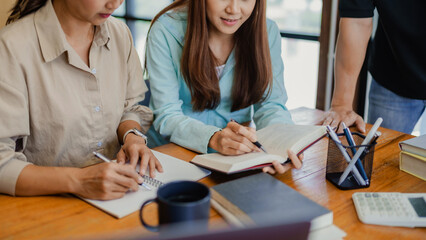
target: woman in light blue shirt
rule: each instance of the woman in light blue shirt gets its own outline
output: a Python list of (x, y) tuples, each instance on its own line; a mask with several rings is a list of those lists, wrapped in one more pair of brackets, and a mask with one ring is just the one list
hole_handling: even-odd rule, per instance
[[(201, 153), (216, 151), (226, 155), (236, 155), (260, 150), (252, 142), (257, 141), (254, 128), (242, 126), (237, 123), (254, 123), (258, 129), (277, 123), (292, 124), (291, 116), (285, 105), (287, 98), (283, 80), (283, 65), (281, 57), (281, 39), (278, 27), (273, 21), (266, 19), (266, 0), (177, 0), (158, 14), (154, 19), (148, 35), (146, 54), (146, 69), (149, 75), (152, 95), (150, 105), (155, 117), (153, 125), (149, 132), (151, 147), (171, 142)], [(289, 155), (295, 167), (300, 167), (301, 161), (292, 151)], [(283, 166), (275, 162), (274, 167), (280, 174), (291, 166)], [(275, 172), (271, 167), (264, 171)]]

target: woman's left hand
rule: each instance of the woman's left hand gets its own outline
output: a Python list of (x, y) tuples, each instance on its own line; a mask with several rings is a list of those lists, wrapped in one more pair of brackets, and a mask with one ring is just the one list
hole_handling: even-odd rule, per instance
[(262, 168), (263, 172), (273, 174), (277, 173), (282, 174), (292, 168), (300, 169), (302, 166), (302, 161), (304, 157), (303, 154), (300, 154), (299, 158), (293, 151), (289, 150), (287, 152), (289, 157), (291, 161), (291, 163), (288, 163), (283, 165), (277, 161), (275, 161), (271, 164), (273, 164), (273, 167), (270, 166)]
[(154, 178), (156, 170), (163, 173), (163, 169), (161, 164), (151, 151), (147, 146), (144, 139), (140, 137), (133, 134), (129, 134), (126, 138), (124, 144), (120, 150), (117, 155), (117, 163), (122, 164), (126, 163), (126, 159), (129, 160), (130, 165), (135, 168), (140, 158), (140, 172), (139, 170), (140, 175), (144, 175), (149, 165), (150, 177)]

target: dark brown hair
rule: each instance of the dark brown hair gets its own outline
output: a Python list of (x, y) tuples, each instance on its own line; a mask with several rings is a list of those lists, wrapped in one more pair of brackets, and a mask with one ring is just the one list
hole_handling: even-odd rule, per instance
[[(266, 0), (256, 0), (255, 6), (251, 15), (235, 34), (235, 62), (234, 81), (232, 89), (232, 104), (231, 111), (234, 111), (245, 108), (251, 105), (264, 100), (264, 94), (267, 89), (269, 96), (272, 86), (272, 73), (271, 60), (266, 27)], [(191, 92), (192, 102), (194, 111), (202, 111), (206, 109), (214, 109), (220, 104), (220, 95), (219, 80), (215, 69), (217, 60), (209, 47), (208, 40), (208, 24), (205, 0), (177, 0), (158, 13), (153, 20), (151, 25), (162, 15), (171, 10), (176, 10), (186, 7), (188, 12), (187, 27), (181, 61), (181, 70), (184, 78)]]
[(17, 0), (14, 7), (11, 9), (11, 13), (7, 20), (6, 24), (12, 23), (13, 22), (24, 17), (25, 16), (32, 13), (36, 11), (42, 7), (46, 4), (47, 0)]

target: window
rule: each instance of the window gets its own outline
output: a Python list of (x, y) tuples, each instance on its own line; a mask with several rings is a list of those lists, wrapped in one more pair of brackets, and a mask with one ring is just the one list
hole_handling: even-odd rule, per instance
[[(319, 46), (318, 40), (320, 31), (322, 6), (322, 0), (267, 0), (267, 16), (275, 21), (278, 25), (281, 31), (282, 41), (282, 55), (285, 67), (284, 74), (285, 84), (289, 98), (286, 106), (291, 109), (303, 106), (313, 108), (315, 108), (318, 72)], [(159, 11), (172, 2), (172, 0), (125, 0), (121, 7), (115, 11), (114, 15), (124, 20), (127, 24), (132, 32), (137, 50), (142, 62), (144, 62), (144, 55), (145, 41), (150, 22)]]
[(316, 108), (316, 102), (319, 53), (319, 38), (321, 22), (322, 0), (268, 0), (267, 12), (267, 16), (275, 21), (278, 25), (281, 31), (282, 41), (282, 56), (284, 63), (284, 81), (288, 96), (288, 101), (286, 106), (291, 109), (303, 106), (311, 108)]
[(154, 18), (156, 14), (169, 4), (173, 2), (172, 0), (125, 0), (123, 4), (114, 12), (114, 16), (123, 19), (129, 27), (131, 31), (133, 36), (136, 48), (143, 65), (145, 55), (144, 51), (145, 47), (146, 36), (150, 25), (150, 21)]

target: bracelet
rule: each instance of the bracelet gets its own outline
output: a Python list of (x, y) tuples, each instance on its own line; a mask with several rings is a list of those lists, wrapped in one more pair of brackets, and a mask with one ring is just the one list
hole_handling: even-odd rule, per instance
[(125, 140), (128, 134), (131, 133), (132, 133), (143, 138), (145, 140), (145, 144), (149, 143), (148, 142), (147, 138), (142, 132), (135, 128), (127, 130), (123, 136), (123, 140), (122, 141), (124, 145), (125, 141)]

